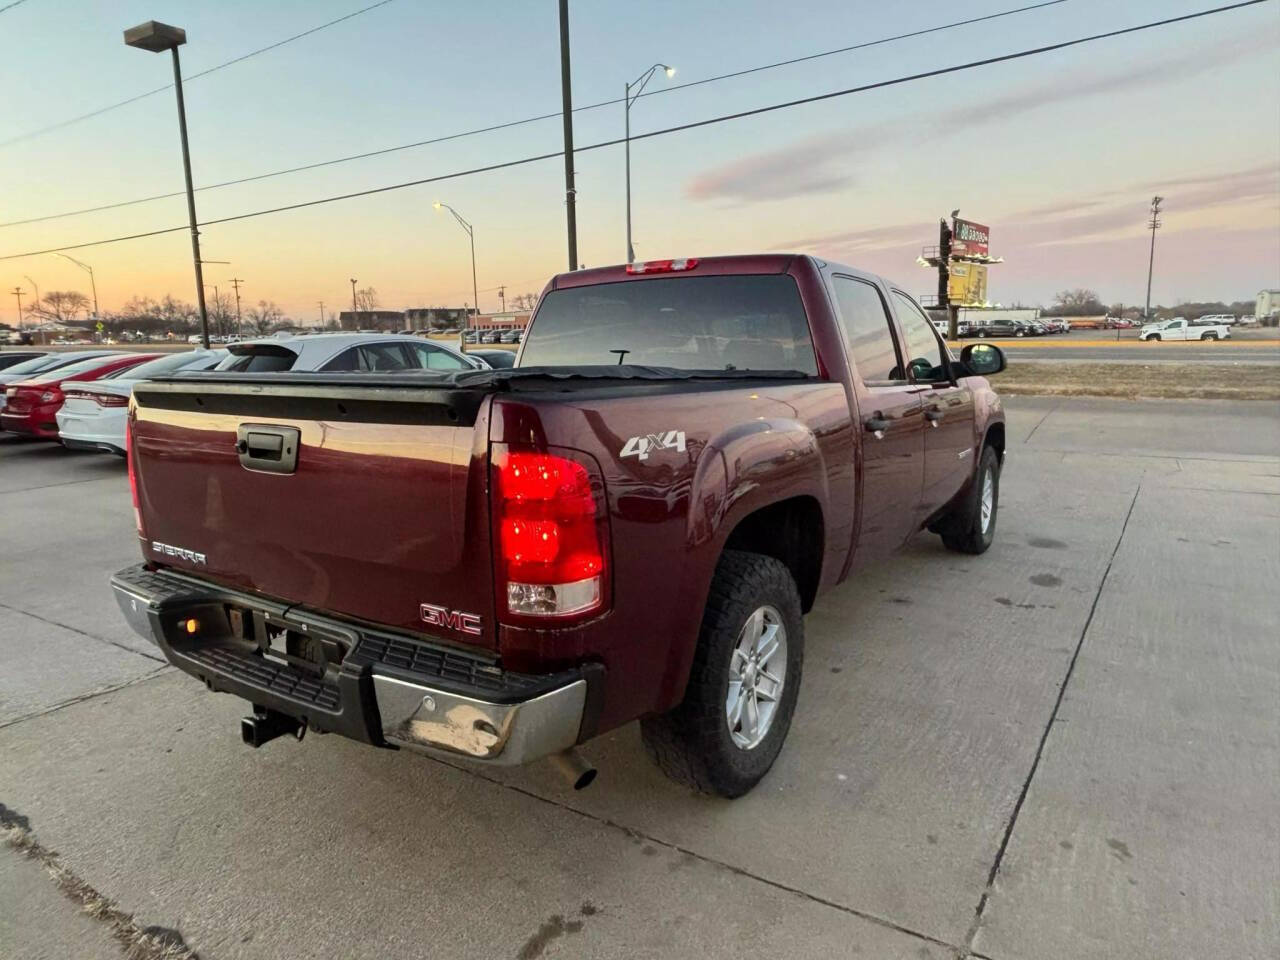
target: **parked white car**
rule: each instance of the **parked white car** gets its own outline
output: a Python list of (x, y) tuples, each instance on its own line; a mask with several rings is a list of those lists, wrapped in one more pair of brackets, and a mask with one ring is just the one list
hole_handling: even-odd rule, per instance
[(227, 350), (189, 351), (167, 355), (120, 371), (118, 376), (109, 375), (97, 381), (70, 383), (64, 387), (65, 402), (55, 415), (61, 443), (69, 449), (97, 451), (125, 455), (125, 426), (129, 401), (133, 387), (141, 381), (178, 372), (210, 369), (227, 357)]
[(1216, 315), (1206, 315), (1199, 318), (1197, 323), (1210, 324), (1219, 324), (1229, 326), (1236, 324), (1237, 320), (1235, 314), (1220, 314)]
[(229, 354), (215, 370), (249, 373), (293, 371), (365, 373), (404, 372), (427, 369), (444, 372), (488, 368), (486, 363), (441, 344), (412, 336), (347, 333), (312, 335), (291, 335), (234, 344), (229, 347)]
[(1231, 335), (1229, 326), (1221, 324), (1207, 324), (1202, 321), (1189, 322), (1184, 318), (1179, 317), (1166, 321), (1144, 325), (1140, 330), (1138, 340), (1146, 341), (1227, 340)]

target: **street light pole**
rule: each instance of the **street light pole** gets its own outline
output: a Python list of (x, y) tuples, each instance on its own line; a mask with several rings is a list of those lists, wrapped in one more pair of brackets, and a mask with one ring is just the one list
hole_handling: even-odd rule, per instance
[(669, 79), (675, 75), (675, 68), (658, 62), (652, 66), (635, 81), (624, 85), (624, 111), (625, 133), (624, 142), (625, 158), (627, 262), (632, 263), (635, 259), (632, 241), (630, 155), (630, 131), (629, 116), (631, 107), (655, 72), (661, 68)]
[(185, 30), (155, 21), (148, 21), (124, 32), (124, 40), (127, 45), (152, 52), (171, 51), (172, 58), (183, 161), (198, 306), (201, 320), (203, 346), (209, 348), (208, 317), (204, 294), (198, 227), (191, 170), (182, 80), (178, 47), (186, 42)]
[(15, 286), (12, 292), (17, 299), (18, 323), (18, 329), (21, 331), (23, 327), (23, 320), (21, 298), (23, 292), (20, 287)]
[(353, 323), (359, 331), (358, 312), (357, 307), (356, 286), (357, 281), (356, 278), (351, 278), (350, 281), (352, 289)]
[(23, 275), (34, 288), (35, 292), (35, 299), (34, 303), (38, 307), (41, 301), (41, 298), (38, 285), (29, 275)]
[(1156, 230), (1162, 225), (1159, 219), (1160, 205), (1165, 199), (1159, 196), (1153, 196), (1150, 209), (1151, 215), (1148, 225), (1151, 230), (1151, 236), (1148, 279), (1146, 299), (1146, 305), (1144, 309), (1144, 320), (1150, 320), (1150, 305), (1152, 281), (1154, 258), (1154, 246)]
[(96, 283), (93, 268), (87, 264), (67, 255), (60, 253), (54, 253), (58, 256), (71, 262), (87, 272), (90, 276), (95, 318), (99, 317), (99, 311), (98, 300), (96, 292)]
[[(432, 206), (438, 211), (443, 208), (448, 210), (459, 224), (468, 234), (470, 242), (471, 263), (473, 278), (473, 311), (478, 317), (479, 311), (477, 275), (474, 242), (474, 230), (472, 225), (458, 214), (456, 210), (448, 204), (436, 200)], [(464, 331), (461, 339), (463, 344), (462, 348), (465, 353), (465, 330), (467, 325), (464, 324)]]
[(563, 134), (566, 194), (566, 217), (568, 245), (569, 271), (575, 271), (579, 265), (577, 247), (576, 222), (576, 195), (574, 161), (573, 130), (568, 0), (559, 0), (559, 24), (561, 64)]

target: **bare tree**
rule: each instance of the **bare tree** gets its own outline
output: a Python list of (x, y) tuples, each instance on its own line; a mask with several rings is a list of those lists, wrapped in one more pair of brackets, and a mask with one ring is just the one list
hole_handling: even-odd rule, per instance
[(530, 292), (516, 295), (507, 299), (510, 306), (516, 310), (526, 310), (531, 311), (536, 307), (538, 299), (538, 295)]
[(357, 310), (361, 312), (370, 312), (378, 308), (379, 301), (376, 289), (371, 286), (356, 291), (356, 300)]
[(80, 311), (87, 311), (90, 301), (88, 297), (76, 291), (54, 291), (45, 292), (42, 300), (33, 308), (29, 307), (27, 311), (48, 320), (63, 323), (73, 320)]
[(261, 336), (269, 334), (274, 328), (285, 320), (284, 311), (273, 301), (259, 300), (257, 306), (249, 308), (245, 313), (245, 319), (254, 331)]
[(1055, 294), (1053, 308), (1054, 312), (1066, 316), (1081, 316), (1102, 315), (1106, 313), (1106, 308), (1095, 291), (1085, 288), (1077, 288), (1061, 291)]

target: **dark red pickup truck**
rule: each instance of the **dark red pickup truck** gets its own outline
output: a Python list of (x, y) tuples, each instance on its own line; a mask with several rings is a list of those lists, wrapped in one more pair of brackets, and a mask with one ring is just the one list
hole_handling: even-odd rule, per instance
[(129, 426), (130, 477), (144, 564), (117, 573), (112, 583), (124, 615), (179, 668), (254, 705), (241, 733), (255, 747), (283, 733), (336, 732), (374, 745), (445, 751), (502, 764), (555, 756), (580, 787), (594, 774), (573, 747), (639, 717), (649, 752), (666, 773), (707, 792), (739, 796), (765, 775), (781, 748), (800, 692), (804, 615), (819, 594), (927, 527), (954, 550), (981, 554), (993, 536), (1006, 429), (1000, 401), (983, 377), (1005, 366), (997, 346), (974, 344), (954, 360), (912, 298), (879, 277), (798, 254), (653, 261), (559, 275), (547, 284), (514, 369), (436, 374), (181, 374), (135, 388)]

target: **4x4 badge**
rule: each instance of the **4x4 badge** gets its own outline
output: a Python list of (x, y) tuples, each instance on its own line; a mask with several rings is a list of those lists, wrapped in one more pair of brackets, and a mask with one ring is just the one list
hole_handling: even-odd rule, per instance
[(652, 451), (673, 450), (684, 453), (686, 449), (686, 435), (684, 431), (670, 430), (663, 433), (638, 436), (629, 438), (620, 453), (620, 457), (637, 456), (641, 461), (646, 460)]

